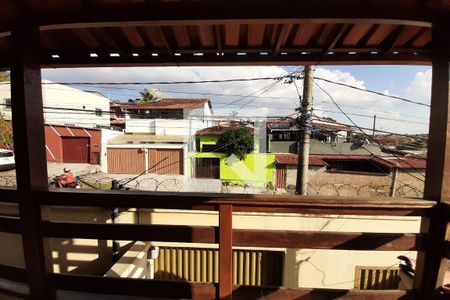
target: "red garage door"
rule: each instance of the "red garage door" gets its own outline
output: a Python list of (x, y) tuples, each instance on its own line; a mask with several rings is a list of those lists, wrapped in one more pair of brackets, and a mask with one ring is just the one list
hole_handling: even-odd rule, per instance
[(90, 141), (89, 137), (62, 137), (63, 155), (63, 162), (70, 163), (89, 163)]

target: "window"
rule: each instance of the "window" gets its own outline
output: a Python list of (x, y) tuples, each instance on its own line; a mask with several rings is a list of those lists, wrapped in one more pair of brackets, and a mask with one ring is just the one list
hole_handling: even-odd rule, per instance
[(11, 110), (11, 98), (4, 98), (3, 101), (4, 99), (3, 103), (4, 109), (9, 110)]
[(216, 152), (216, 149), (219, 147), (215, 144), (203, 144), (202, 148), (202, 152)]
[(382, 175), (385, 174), (389, 174), (390, 172), (389, 168), (380, 164), (375, 161), (369, 159), (341, 160), (323, 159), (327, 164), (327, 171), (332, 172), (340, 172), (361, 173), (378, 174)]
[(15, 154), (11, 151), (12, 152), (8, 151), (6, 152), (0, 152), (0, 157), (13, 157), (14, 155)]
[(103, 114), (103, 113), (102, 109), (100, 109), (96, 108), (95, 111), (95, 115), (98, 116), (102, 116)]

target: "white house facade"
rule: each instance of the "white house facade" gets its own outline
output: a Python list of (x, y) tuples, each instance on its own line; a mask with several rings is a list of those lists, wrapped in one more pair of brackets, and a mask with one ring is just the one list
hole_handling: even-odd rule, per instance
[[(58, 84), (48, 81), (43, 81), (43, 88), (44, 120), (46, 124), (93, 128), (98, 127), (105, 128), (110, 127), (109, 100), (107, 97), (95, 92), (87, 92), (69, 86)], [(11, 120), (11, 96), (9, 83), (0, 85), (0, 111), (6, 120)]]

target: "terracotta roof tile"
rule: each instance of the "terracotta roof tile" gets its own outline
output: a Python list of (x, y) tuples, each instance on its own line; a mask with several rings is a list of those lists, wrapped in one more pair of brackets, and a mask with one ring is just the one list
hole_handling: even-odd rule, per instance
[[(298, 160), (298, 156), (297, 154), (287, 153), (277, 153), (279, 154), (275, 154), (276, 163), (278, 164), (297, 165)], [(317, 156), (313, 155), (309, 155), (309, 165), (312, 166), (326, 166), (327, 164), (322, 159)]]
[(130, 110), (135, 109), (193, 109), (202, 107), (206, 102), (211, 108), (211, 103), (209, 99), (205, 98), (200, 99), (178, 98), (164, 98), (166, 99), (161, 99), (157, 101), (149, 103), (125, 104), (121, 105), (122, 109)]

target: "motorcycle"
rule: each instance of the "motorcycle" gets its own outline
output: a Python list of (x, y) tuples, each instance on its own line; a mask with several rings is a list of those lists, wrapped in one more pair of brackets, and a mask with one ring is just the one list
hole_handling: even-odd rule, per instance
[(69, 184), (67, 184), (64, 177), (62, 176), (54, 176), (49, 183), (48, 187), (51, 188), (70, 188), (79, 189), (81, 188), (79, 184), (75, 181), (73, 183)]

